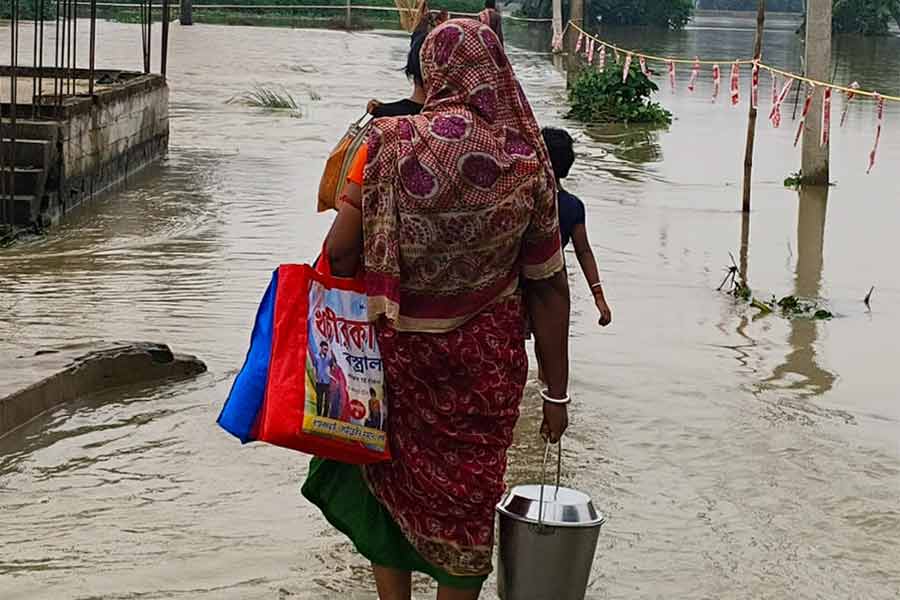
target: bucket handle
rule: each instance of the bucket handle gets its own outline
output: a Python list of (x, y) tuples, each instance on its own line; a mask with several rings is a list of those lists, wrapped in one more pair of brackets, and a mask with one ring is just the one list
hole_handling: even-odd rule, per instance
[[(546, 486), (547, 478), (547, 465), (552, 443), (548, 440), (545, 447), (543, 463), (539, 502), (539, 514), (538, 525), (543, 527), (544, 495), (544, 490)], [(561, 472), (562, 442), (561, 437), (558, 443), (556, 482), (554, 493), (554, 500), (557, 500), (558, 491), (560, 486)]]

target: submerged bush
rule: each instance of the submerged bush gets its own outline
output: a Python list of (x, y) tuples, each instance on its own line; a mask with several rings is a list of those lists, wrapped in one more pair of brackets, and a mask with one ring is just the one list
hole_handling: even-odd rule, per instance
[(601, 72), (593, 69), (588, 69), (582, 72), (569, 92), (569, 99), (572, 106), (568, 116), (585, 122), (604, 123), (634, 123), (664, 126), (671, 124), (672, 116), (670, 112), (651, 100), (653, 93), (658, 91), (658, 86), (645, 75), (641, 71), (637, 66), (632, 65), (627, 81), (623, 82), (623, 70), (619, 65), (613, 64)]
[(231, 98), (228, 102), (232, 104), (242, 104), (248, 106), (278, 110), (289, 110), (297, 112), (301, 111), (301, 106), (287, 90), (283, 89), (276, 89), (264, 86), (257, 85), (252, 90)]

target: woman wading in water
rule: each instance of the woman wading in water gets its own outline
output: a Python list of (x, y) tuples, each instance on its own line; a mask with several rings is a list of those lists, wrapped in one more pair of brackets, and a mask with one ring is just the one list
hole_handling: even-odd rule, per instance
[(335, 275), (350, 276), (364, 268), (370, 319), (375, 323), (385, 367), (392, 462), (361, 467), (314, 459), (302, 491), (372, 564), (381, 600), (410, 600), (412, 571), (424, 572), (439, 582), (438, 600), (475, 600), (491, 568), (495, 506), (503, 494), (507, 457), (527, 376), (524, 324), (527, 311), (544, 361), (543, 435), (556, 442), (567, 428), (568, 338), (569, 295), (561, 253), (554, 177), (538, 126), (499, 41), (490, 28), (474, 20), (451, 20), (432, 31), (420, 51), (426, 98), (422, 114), (377, 120), (344, 193), (325, 246)]

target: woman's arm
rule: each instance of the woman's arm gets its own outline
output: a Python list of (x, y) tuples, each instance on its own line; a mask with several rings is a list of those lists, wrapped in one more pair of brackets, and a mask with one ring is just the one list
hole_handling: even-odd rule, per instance
[[(541, 358), (544, 377), (548, 385), (547, 393), (551, 398), (562, 399), (567, 397), (569, 368), (568, 349), (570, 302), (568, 283), (566, 272), (561, 270), (548, 279), (527, 281), (524, 287), (526, 304), (530, 317), (538, 352)], [(544, 421), (541, 432), (553, 443), (557, 442), (568, 427), (568, 414), (566, 405), (544, 402)]]
[(594, 297), (596, 305), (600, 314), (600, 325), (605, 327), (611, 323), (612, 319), (611, 309), (606, 302), (599, 272), (593, 252), (589, 242), (585, 224), (578, 224), (573, 228), (572, 239), (576, 255), (582, 271)]
[(359, 269), (361, 258), (363, 242), (362, 236), (361, 187), (358, 183), (349, 182), (345, 185), (338, 204), (338, 214), (333, 223), (326, 239), (325, 246), (333, 275), (339, 277), (353, 277)]

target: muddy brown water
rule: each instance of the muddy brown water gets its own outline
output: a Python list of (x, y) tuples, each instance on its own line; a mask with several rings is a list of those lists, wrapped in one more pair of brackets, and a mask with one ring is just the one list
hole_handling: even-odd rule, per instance
[[(607, 515), (588, 598), (896, 598), (900, 592), (900, 399), (898, 388), (900, 209), (895, 182), (900, 159), (900, 111), (889, 105), (878, 165), (872, 175), (864, 174), (875, 125), (871, 104), (853, 103), (846, 128), (835, 130), (831, 197), (787, 191), (781, 181), (800, 164), (789, 113), (781, 130), (760, 124), (754, 204), (745, 254), (751, 284), (760, 296), (794, 294), (820, 298), (839, 316), (829, 323), (756, 316), (756, 312), (715, 291), (732, 252), (740, 261), (742, 233), (739, 193), (746, 109), (711, 103), (708, 73), (697, 95), (686, 94), (684, 70), (679, 93), (659, 95), (677, 118), (668, 131), (568, 126), (577, 136), (579, 159), (568, 186), (586, 201), (589, 227), (616, 319), (612, 328), (600, 330), (583, 280), (573, 272), (572, 393), (576, 397), (564, 463), (564, 482), (590, 492)], [(0, 356), (21, 355), (49, 345), (97, 338), (157, 339), (206, 359), (212, 372), (196, 381), (161, 390), (132, 390), (63, 407), (0, 442), (0, 598), (15, 599), (373, 598), (365, 564), (298, 494), (306, 459), (268, 446), (241, 447), (213, 424), (243, 354), (256, 304), (274, 265), (314, 256), (331, 219), (314, 213), (314, 192), (324, 155), (370, 97), (397, 98), (408, 88), (399, 71), (407, 41), (392, 34), (201, 26), (171, 32), (171, 149), (165, 161), (44, 237), (29, 238), (0, 251)], [(615, 41), (657, 52), (722, 57), (747, 54), (752, 43), (752, 22), (713, 18), (681, 33), (606, 32)], [(564, 124), (564, 80), (545, 54), (546, 35), (511, 28), (512, 59), (542, 123)], [(900, 93), (900, 39), (841, 38), (836, 43), (837, 77), (890, 93)], [(537, 386), (530, 384), (510, 465), (511, 481), (535, 480), (540, 469)], [(100, 23), (99, 66), (138, 68), (141, 32), (137, 26)], [(255, 83), (279, 83), (304, 102), (303, 118), (225, 103)], [(767, 35), (767, 60), (796, 70), (801, 47), (787, 25)], [(0, 62), (8, 58), (9, 29), (0, 29)], [(871, 312), (860, 300), (875, 285)]]

